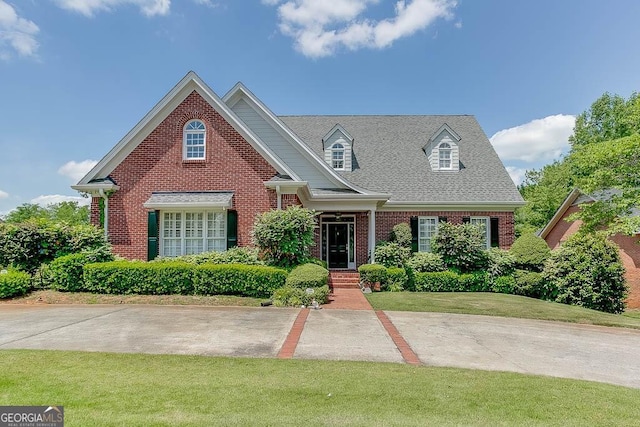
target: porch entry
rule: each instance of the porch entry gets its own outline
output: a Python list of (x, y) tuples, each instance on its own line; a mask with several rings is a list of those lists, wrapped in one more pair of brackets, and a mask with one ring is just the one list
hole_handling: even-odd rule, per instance
[(355, 260), (356, 258), (355, 253), (356, 249), (355, 240), (355, 216), (345, 216), (338, 214), (321, 217), (322, 239), (322, 259), (326, 261), (329, 269), (347, 269), (354, 270), (356, 267)]

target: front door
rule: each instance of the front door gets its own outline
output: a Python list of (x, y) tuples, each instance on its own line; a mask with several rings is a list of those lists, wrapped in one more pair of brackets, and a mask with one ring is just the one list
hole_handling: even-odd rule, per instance
[(345, 269), (349, 267), (349, 225), (345, 223), (343, 224), (329, 223), (331, 224), (327, 224), (328, 230), (328, 268), (343, 268)]

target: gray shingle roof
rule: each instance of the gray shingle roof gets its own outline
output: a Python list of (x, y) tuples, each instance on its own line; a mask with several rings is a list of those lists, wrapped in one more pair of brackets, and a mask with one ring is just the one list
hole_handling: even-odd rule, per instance
[(233, 192), (219, 192), (154, 192), (148, 200), (143, 204), (147, 208), (156, 208), (163, 207), (165, 208), (173, 206), (178, 207), (184, 206), (203, 207), (230, 207), (232, 198), (234, 194)]
[[(457, 202), (521, 202), (522, 198), (475, 117), (466, 115), (442, 115), (438, 116), (280, 116), (279, 118), (313, 150), (324, 159), (322, 139), (336, 124), (340, 124), (354, 139), (353, 148), (353, 171), (339, 173), (356, 185), (373, 191), (392, 194), (390, 201)], [(432, 171), (427, 156), (422, 149), (435, 132), (445, 123), (461, 137), (459, 147), (461, 171)]]

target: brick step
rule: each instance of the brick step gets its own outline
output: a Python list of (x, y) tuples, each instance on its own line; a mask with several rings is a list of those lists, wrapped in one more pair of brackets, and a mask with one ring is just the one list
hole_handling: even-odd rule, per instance
[(334, 289), (360, 289), (359, 283), (331, 283), (330, 286)]
[(334, 289), (359, 289), (360, 278), (359, 273), (355, 272), (330, 272), (329, 282), (330, 286)]

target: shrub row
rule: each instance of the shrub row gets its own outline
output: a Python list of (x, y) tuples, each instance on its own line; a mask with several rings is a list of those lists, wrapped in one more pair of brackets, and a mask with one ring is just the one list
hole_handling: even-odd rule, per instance
[(235, 264), (209, 264), (195, 265), (179, 261), (155, 263), (121, 261), (87, 264), (84, 268), (83, 290), (89, 292), (113, 294), (159, 294), (237, 295), (260, 298), (268, 297), (278, 288), (284, 286), (287, 274), (285, 270), (272, 267)]
[(259, 259), (259, 252), (257, 248), (243, 247), (234, 247), (222, 252), (214, 251), (190, 255), (185, 255), (177, 257), (159, 257), (150, 262), (156, 263), (161, 262), (174, 262), (178, 261), (193, 264), (203, 264), (207, 263), (214, 264), (234, 264), (257, 265), (264, 265), (264, 262)]
[(330, 291), (328, 286), (326, 285), (320, 287), (310, 288), (312, 292), (299, 288), (288, 285), (276, 290), (273, 294), (272, 299), (275, 306), (282, 307), (290, 307), (311, 306), (314, 299), (319, 304), (324, 304), (328, 302), (328, 296)]
[(28, 273), (17, 271), (11, 271), (3, 270), (0, 273), (0, 299), (5, 298), (22, 295), (26, 293), (29, 289), (31, 281), (31, 277)]
[(328, 284), (329, 272), (327, 269), (317, 264), (311, 263), (307, 263), (294, 268), (287, 277), (285, 285), (300, 289), (315, 288), (325, 286)]
[(67, 255), (57, 258), (49, 264), (42, 278), (46, 285), (52, 289), (62, 291), (73, 292), (80, 291), (84, 285), (83, 272), (83, 268), (86, 264), (113, 261), (114, 257), (110, 251), (106, 250), (93, 250), (91, 251), (82, 252)]

